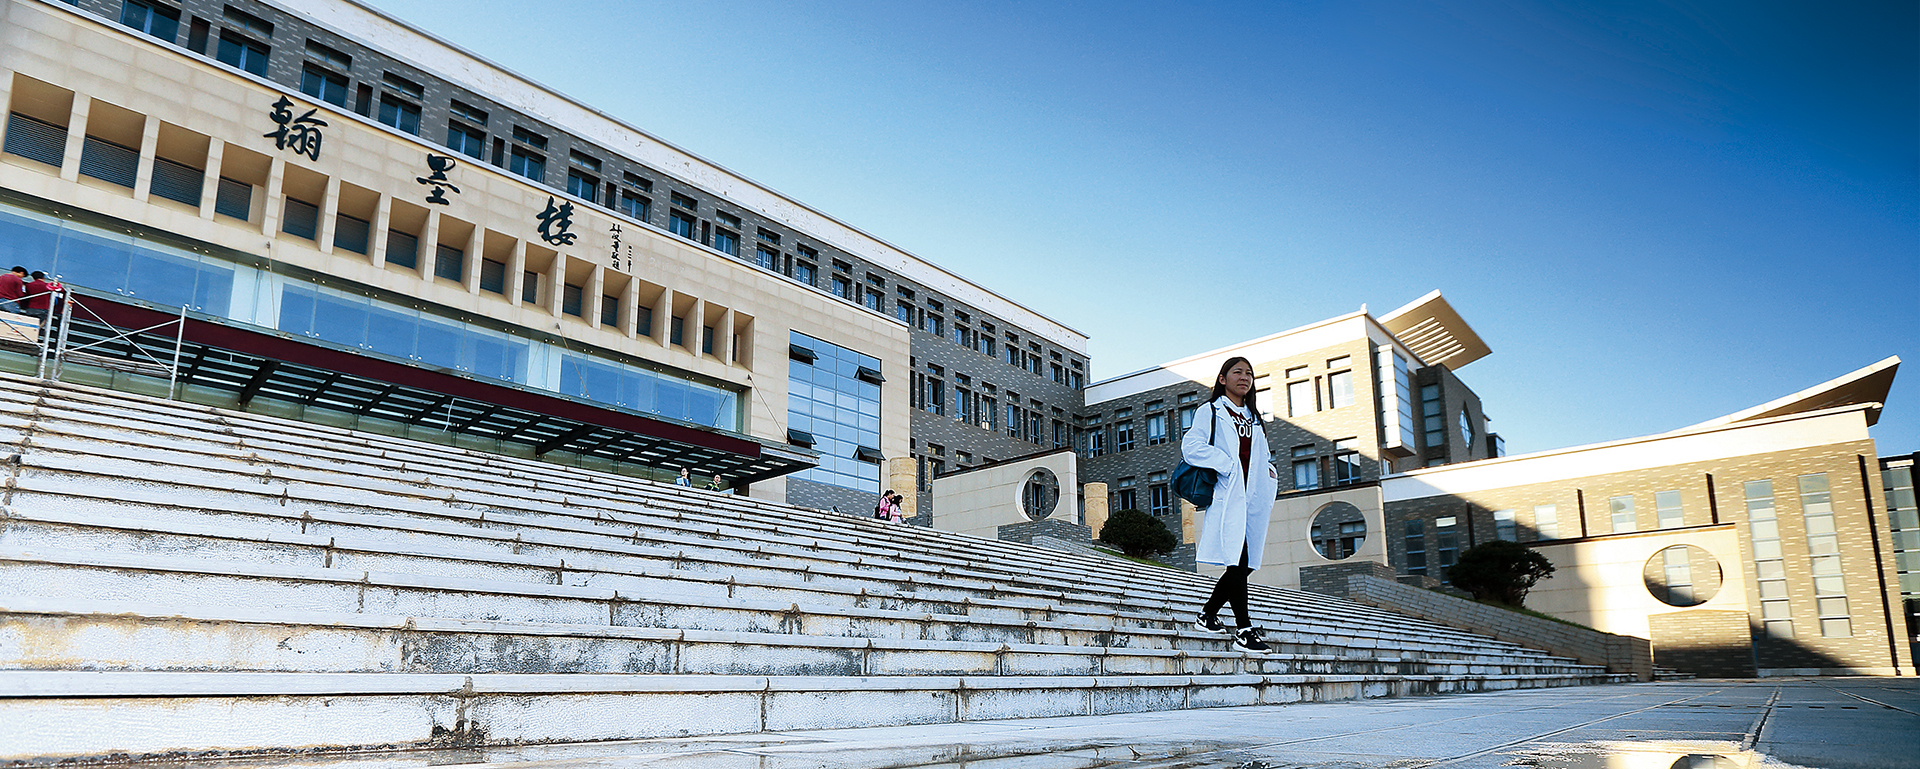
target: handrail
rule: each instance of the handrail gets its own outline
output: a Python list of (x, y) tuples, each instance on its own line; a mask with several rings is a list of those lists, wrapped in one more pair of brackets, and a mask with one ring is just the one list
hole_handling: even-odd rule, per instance
[[(130, 350), (168, 372), (167, 400), (173, 399), (179, 384), (180, 363), (184, 348), (184, 333), (187, 307), (183, 305), (176, 318), (140, 329), (122, 329), (108, 322), (73, 294), (70, 286), (63, 286), (59, 289), (25, 295), (13, 301), (17, 304), (34, 297), (54, 297), (48, 301), (58, 307), (40, 315), (41, 325), (37, 335), (39, 353), (38, 378), (59, 381), (68, 355), (120, 341), (127, 341)], [(176, 327), (172, 363), (162, 360), (132, 341), (134, 336), (160, 330), (171, 326)], [(96, 341), (75, 346), (69, 342), (72, 318), (76, 307), (98, 324), (108, 329), (111, 335)]]

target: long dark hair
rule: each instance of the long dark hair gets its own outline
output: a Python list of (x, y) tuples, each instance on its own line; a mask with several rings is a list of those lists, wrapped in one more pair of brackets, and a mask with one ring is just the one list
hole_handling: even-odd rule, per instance
[[(1250, 361), (1244, 357), (1236, 356), (1228, 359), (1222, 364), (1212, 388), (1208, 401), (1213, 402), (1225, 394), (1224, 375), (1237, 363), (1246, 363), (1251, 370), (1252, 368)], [(1250, 389), (1244, 399), (1244, 404), (1252, 414), (1257, 416), (1260, 412), (1256, 402), (1256, 390)]]

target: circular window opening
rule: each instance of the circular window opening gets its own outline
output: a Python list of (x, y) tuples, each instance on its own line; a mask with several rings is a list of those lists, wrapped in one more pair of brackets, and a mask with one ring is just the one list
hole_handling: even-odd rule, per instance
[(1723, 577), (1721, 566), (1708, 550), (1692, 545), (1676, 545), (1661, 550), (1652, 555), (1643, 567), (1643, 580), (1650, 594), (1665, 604), (1678, 607), (1699, 606), (1715, 597), (1722, 587)]
[(1343, 560), (1353, 555), (1364, 542), (1366, 535), (1366, 524), (1361, 510), (1352, 504), (1336, 501), (1323, 506), (1316, 514), (1311, 524), (1310, 541), (1322, 557), (1331, 560)]
[(1057, 477), (1047, 468), (1037, 468), (1029, 475), (1022, 488), (1021, 501), (1023, 511), (1030, 520), (1040, 520), (1049, 516), (1057, 505), (1059, 493)]

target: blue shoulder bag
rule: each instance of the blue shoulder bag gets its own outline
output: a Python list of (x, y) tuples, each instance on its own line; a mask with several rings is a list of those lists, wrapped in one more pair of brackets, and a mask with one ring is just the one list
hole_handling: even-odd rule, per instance
[[(1192, 466), (1183, 460), (1176, 465), (1172, 475), (1172, 489), (1177, 496), (1190, 502), (1202, 510), (1210, 507), (1219, 474), (1216, 470)], [(1216, 415), (1210, 411), (1209, 420), (1213, 419)], [(1210, 435), (1214, 426), (1210, 421), (1209, 429)]]

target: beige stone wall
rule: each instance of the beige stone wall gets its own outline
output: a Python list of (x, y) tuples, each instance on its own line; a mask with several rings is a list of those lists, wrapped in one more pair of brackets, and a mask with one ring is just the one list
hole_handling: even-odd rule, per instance
[(1085, 503), (1084, 522), (1093, 537), (1097, 540), (1110, 515), (1106, 483), (1088, 483), (1083, 486)]
[(998, 527), (1029, 520), (1021, 508), (1021, 489), (1032, 470), (1043, 467), (1052, 471), (1057, 478), (1061, 492), (1059, 501), (1047, 519), (1077, 523), (1073, 489), (1078, 489), (1077, 458), (1072, 451), (1064, 451), (949, 474), (933, 480), (934, 517), (933, 528), (988, 538), (998, 538)]
[[(882, 455), (908, 455), (908, 331), (896, 322), (593, 205), (574, 199), (573, 244), (553, 245), (542, 239), (537, 218), (551, 198), (566, 203), (569, 197), (463, 155), (448, 177), (460, 190), (446, 206), (426, 204), (427, 156), (444, 150), (384, 125), (243, 74), (212, 66), (97, 18), (37, 3), (7, 0), (0, 48), (9, 52), (0, 75), (0, 97), (12, 109), (69, 126), (69, 154), (61, 169), (0, 153), (0, 186), (199, 241), (213, 250), (255, 256), (559, 337), (573, 344), (599, 347), (742, 388), (743, 432), (784, 443), (787, 414), (786, 352), (789, 328), (879, 357), (889, 369), (882, 397)], [(141, 149), (143, 174), (135, 190), (77, 175), (80, 140), (88, 133)], [(146, 184), (156, 155), (206, 168), (206, 191), (198, 208), (147, 195)], [(318, 160), (275, 147), (269, 113), (284, 95), (297, 116), (311, 109), (327, 123)], [(222, 176), (255, 184), (253, 218), (242, 221), (213, 212), (214, 189)], [(289, 196), (315, 204), (322, 210), (318, 238), (310, 240), (281, 232), (282, 212)], [(372, 221), (371, 254), (360, 255), (331, 246), (340, 213)], [(421, 238), (421, 257), (415, 269), (386, 264), (384, 232), (400, 228)], [(434, 245), (449, 245), (465, 252), (462, 282), (433, 277)], [(507, 288), (501, 295), (479, 290), (481, 259), (507, 262)], [(560, 312), (561, 284), (583, 286), (582, 318)], [(543, 276), (536, 302), (520, 301), (523, 270)], [(603, 294), (620, 303), (618, 327), (598, 325)], [(652, 334), (638, 334), (635, 321), (642, 306), (654, 309)], [(683, 344), (670, 343), (671, 317), (687, 317)], [(701, 352), (702, 325), (716, 327), (715, 353)], [(783, 482), (756, 485), (755, 496), (777, 495)], [(621, 247), (615, 251), (612, 228), (618, 225)]]
[[(1732, 524), (1635, 534), (1536, 546), (1536, 550), (1556, 566), (1556, 573), (1536, 585), (1527, 597), (1527, 607), (1607, 632), (1650, 639), (1649, 617), (1687, 609), (1707, 611), (1748, 611), (1747, 594), (1744, 588), (1750, 570), (1743, 560), (1737, 532)], [(1666, 547), (1684, 544), (1705, 548), (1719, 564), (1724, 584), (1710, 601), (1691, 607), (1677, 607), (1661, 602), (1648, 591), (1642, 576), (1647, 560)]]

